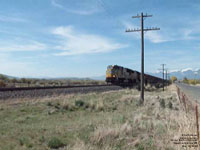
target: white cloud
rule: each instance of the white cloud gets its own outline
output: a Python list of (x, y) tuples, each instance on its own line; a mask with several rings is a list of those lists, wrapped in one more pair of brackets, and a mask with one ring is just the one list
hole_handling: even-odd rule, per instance
[(169, 73), (178, 72), (180, 70), (176, 69), (172, 69), (174, 70), (169, 70)]
[(194, 40), (199, 39), (200, 35), (200, 30), (199, 26), (200, 22), (199, 20), (195, 21), (190, 21), (187, 23), (187, 27), (180, 29), (180, 31), (182, 34), (181, 38), (184, 40)]
[(191, 68), (184, 68), (186, 69), (182, 69), (181, 72), (182, 72), (191, 71), (189, 70), (193, 71), (193, 69)]
[(55, 1), (57, 0), (51, 0), (51, 4), (56, 7), (61, 8), (63, 9), (64, 7), (60, 4)]
[(92, 7), (92, 8), (90, 7), (86, 7), (86, 9), (84, 5), (80, 7), (80, 6), (75, 8), (71, 8), (64, 6), (57, 2), (59, 1), (55, 0), (51, 0), (51, 4), (55, 7), (62, 9), (70, 13), (81, 15), (90, 15), (96, 13), (100, 11), (96, 6), (96, 8)]
[(193, 29), (183, 29), (182, 32), (183, 34), (182, 39), (189, 40), (193, 39), (193, 37), (191, 35), (193, 31), (191, 30)]
[(71, 13), (82, 15), (90, 15), (95, 13), (99, 11), (93, 10), (72, 10), (68, 9), (67, 11)]
[(158, 32), (160, 31), (149, 31), (145, 34), (145, 38), (149, 40), (154, 43), (159, 43), (163, 42), (170, 41), (169, 39), (165, 39), (164, 36), (163, 36), (159, 33)]
[(0, 51), (2, 52), (6, 52), (21, 51), (36, 51), (43, 50), (47, 49), (47, 46), (45, 44), (34, 41), (30, 41), (32, 42), (25, 40), (28, 44), (24, 44), (24, 41), (20, 43), (17, 43), (16, 40), (13, 44), (12, 42), (10, 43), (0, 43)]
[(4, 15), (0, 15), (0, 22), (26, 22), (28, 21), (24, 19), (19, 17), (20, 16), (10, 16)]
[(72, 26), (68, 26), (64, 27), (58, 27), (53, 30), (52, 33), (56, 35), (60, 38), (60, 45), (56, 46), (55, 49), (64, 51), (56, 54), (54, 55), (62, 55), (60, 56), (67, 55), (75, 55), (84, 54), (97, 53), (108, 52), (116, 50), (122, 48), (127, 47), (127, 45), (119, 44), (120, 43), (115, 43), (111, 40), (101, 36), (89, 34), (81, 33), (76, 32)]

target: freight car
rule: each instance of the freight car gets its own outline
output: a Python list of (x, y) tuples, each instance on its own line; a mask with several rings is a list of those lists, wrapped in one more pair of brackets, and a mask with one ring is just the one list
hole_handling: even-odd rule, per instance
[[(140, 85), (140, 76), (141, 76), (140, 72), (126, 68), (116, 65), (110, 65), (107, 67), (106, 74), (106, 82), (109, 83), (119, 85), (127, 84), (134, 85)], [(160, 78), (156, 77), (146, 74), (144, 74), (144, 81), (145, 85), (150, 84), (150, 85), (158, 86), (164, 81)]]

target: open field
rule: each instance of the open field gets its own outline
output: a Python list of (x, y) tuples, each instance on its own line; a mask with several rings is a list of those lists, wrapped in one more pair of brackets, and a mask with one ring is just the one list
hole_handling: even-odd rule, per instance
[(173, 150), (182, 149), (181, 146), (174, 145), (170, 140), (178, 137), (182, 134), (192, 133), (195, 134), (196, 132), (194, 116), (193, 112), (186, 114), (182, 107), (177, 99), (175, 88), (174, 86), (170, 86), (165, 92), (158, 90), (151, 92), (145, 92), (145, 101), (144, 106), (138, 106), (139, 92), (133, 89), (125, 89), (117, 91), (112, 91), (100, 93), (76, 94), (55, 96), (36, 99), (19, 99), (15, 101), (1, 101), (0, 106), (0, 150), (23, 150), (27, 149), (38, 150), (42, 150), (54, 148), (58, 148), (61, 150), (132, 150), (154, 150), (158, 149)]

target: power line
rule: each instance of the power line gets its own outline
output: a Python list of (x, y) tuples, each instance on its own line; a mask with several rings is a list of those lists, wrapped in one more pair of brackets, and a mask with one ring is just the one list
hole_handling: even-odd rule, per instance
[(132, 18), (141, 18), (141, 28), (139, 29), (127, 29), (126, 32), (141, 32), (141, 84), (140, 82), (141, 86), (140, 84), (141, 91), (140, 98), (140, 104), (143, 104), (144, 100), (144, 31), (160, 30), (160, 28), (145, 28), (144, 30), (144, 18), (148, 17), (152, 17), (152, 15), (148, 15), (147, 13), (145, 14), (141, 13), (141, 15), (137, 14), (137, 16), (132, 16)]

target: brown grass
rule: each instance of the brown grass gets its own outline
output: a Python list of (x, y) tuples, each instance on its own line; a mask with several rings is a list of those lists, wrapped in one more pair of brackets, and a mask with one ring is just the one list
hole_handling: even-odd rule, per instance
[[(33, 149), (48, 149), (47, 143), (51, 137), (55, 136), (60, 138), (67, 145), (59, 149), (64, 150), (98, 150), (102, 149), (109, 150), (123, 149), (130, 150), (163, 150), (168, 149), (180, 150), (182, 149), (181, 145), (174, 145), (171, 139), (179, 138), (183, 134), (191, 133), (195, 134), (196, 132), (194, 111), (191, 111), (186, 114), (183, 106), (177, 98), (175, 86), (169, 86), (165, 92), (159, 89), (153, 92), (145, 92), (145, 101), (143, 106), (139, 106), (137, 105), (140, 93), (136, 90), (128, 89), (117, 91), (112, 91), (100, 93), (96, 93), (63, 95), (58, 97), (48, 97), (40, 99), (20, 99), (16, 101), (5, 101), (0, 103), (0, 118), (2, 123), (0, 126), (0, 131), (3, 136), (0, 137), (0, 149), (6, 150), (14, 148), (17, 149), (25, 149), (32, 144)], [(18, 138), (25, 138), (25, 144), (23, 146), (19, 144)], [(165, 101), (165, 108), (161, 107), (160, 103), (161, 99)], [(76, 105), (77, 100), (83, 102), (83, 106)], [(167, 105), (170, 101), (173, 107), (171, 108)]]

